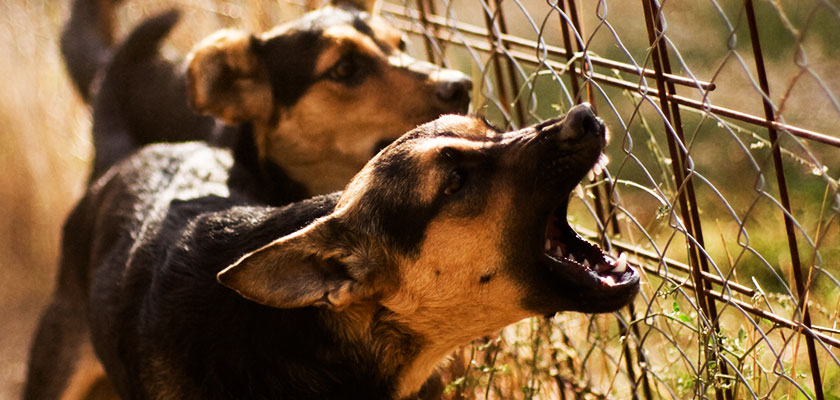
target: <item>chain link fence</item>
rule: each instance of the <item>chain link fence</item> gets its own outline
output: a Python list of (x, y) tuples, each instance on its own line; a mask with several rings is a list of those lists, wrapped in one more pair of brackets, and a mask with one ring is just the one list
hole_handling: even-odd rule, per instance
[(840, 172), (840, 75), (836, 74), (840, 61), (840, 5), (833, 1), (717, 1), (433, 0), (392, 0), (382, 6), (383, 14), (412, 36), (415, 55), (474, 74), (474, 109), (499, 125), (514, 128), (555, 116), (578, 102), (589, 101), (613, 130), (607, 170), (583, 183), (573, 197), (572, 223), (615, 254), (625, 252), (644, 268), (643, 288), (634, 305), (612, 315), (589, 316), (570, 314), (525, 321), (456, 353), (447, 372), (451, 398), (614, 398), (815, 399), (836, 398), (840, 392), (838, 264), (840, 260), (838, 176)]

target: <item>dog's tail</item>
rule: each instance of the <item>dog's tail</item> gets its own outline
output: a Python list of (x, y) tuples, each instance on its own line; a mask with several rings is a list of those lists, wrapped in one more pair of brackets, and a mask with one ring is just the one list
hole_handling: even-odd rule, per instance
[(110, 61), (105, 64), (98, 92), (92, 97), (93, 107), (93, 125), (94, 163), (91, 180), (100, 175), (111, 166), (134, 152), (138, 147), (151, 141), (139, 135), (145, 133), (131, 120), (132, 94), (132, 86), (137, 85), (136, 69), (138, 65), (144, 65), (148, 60), (156, 57), (160, 43), (168, 34), (178, 21), (180, 13), (173, 9), (147, 19), (131, 32), (127, 38), (115, 49)]
[(70, 17), (65, 25), (61, 35), (60, 46), (66, 67), (74, 85), (86, 102), (91, 100), (91, 85), (99, 71), (107, 64), (112, 52), (113, 42), (113, 29), (114, 9), (119, 0), (76, 0), (73, 4)]

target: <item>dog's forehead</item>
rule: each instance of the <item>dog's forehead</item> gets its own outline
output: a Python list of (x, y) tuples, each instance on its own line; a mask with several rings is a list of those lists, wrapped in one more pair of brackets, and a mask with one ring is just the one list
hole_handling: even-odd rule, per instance
[(406, 145), (411, 147), (413, 151), (419, 154), (435, 152), (442, 148), (452, 148), (465, 150), (485, 148), (489, 144), (498, 143), (506, 136), (490, 125), (484, 120), (478, 117), (458, 115), (445, 115), (433, 121), (420, 126), (410, 135), (406, 139)]
[(499, 134), (495, 128), (491, 126), (483, 119), (473, 116), (453, 115), (445, 115), (435, 120), (420, 126), (417, 130), (422, 131), (424, 137), (432, 138), (441, 137), (454, 137), (468, 140), (491, 141), (496, 140)]
[(327, 40), (334, 40), (343, 36), (357, 38), (367, 37), (380, 45), (394, 46), (402, 39), (402, 32), (392, 26), (385, 20), (377, 16), (372, 16), (367, 12), (337, 7), (326, 7), (309, 13), (299, 19), (278, 26), (262, 35), (266, 41), (271, 39), (292, 34), (296, 32), (304, 32), (321, 33), (323, 38)]

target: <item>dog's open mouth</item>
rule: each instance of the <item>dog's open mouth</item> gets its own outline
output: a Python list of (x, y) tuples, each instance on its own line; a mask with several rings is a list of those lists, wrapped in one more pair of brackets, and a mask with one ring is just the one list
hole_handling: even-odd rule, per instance
[[(638, 272), (629, 264), (625, 252), (615, 258), (607, 254), (598, 246), (580, 237), (566, 222), (566, 205), (564, 204), (552, 212), (546, 227), (544, 250), (549, 261), (548, 265), (552, 272), (558, 272), (562, 269), (581, 278), (588, 278), (578, 284), (599, 285), (604, 289), (617, 288), (636, 284), (638, 280)], [(576, 269), (579, 273), (567, 269)]]
[(638, 284), (640, 274), (628, 262), (626, 253), (622, 253), (616, 258), (606, 253), (598, 246), (580, 237), (571, 227), (566, 220), (568, 201), (565, 202), (552, 211), (548, 218), (545, 230), (544, 253), (548, 261), (547, 265), (553, 274), (570, 275), (574, 276), (577, 284), (600, 290), (620, 289)]

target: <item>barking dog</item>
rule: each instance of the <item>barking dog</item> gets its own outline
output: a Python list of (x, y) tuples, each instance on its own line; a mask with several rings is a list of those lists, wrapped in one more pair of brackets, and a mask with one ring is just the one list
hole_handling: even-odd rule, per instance
[(51, 324), (42, 324), (33, 351), (34, 376), (54, 394), (65, 390), (71, 372), (56, 357), (91, 344), (122, 398), (234, 399), (269, 398), (434, 398), (434, 369), (454, 348), (524, 318), (563, 311), (610, 312), (629, 303), (638, 290), (639, 272), (580, 238), (565, 222), (569, 193), (597, 162), (605, 142), (605, 128), (586, 105), (579, 105), (562, 117), (514, 132), (499, 133), (477, 117), (446, 116), (412, 130), (377, 154), (348, 184), (345, 191), (277, 208), (255, 205), (243, 190), (229, 152), (198, 143), (151, 146), (124, 161), (93, 184), (65, 225), (60, 279), (51, 313), (64, 313)]
[[(115, 49), (110, 46), (113, 0), (78, 0), (62, 37), (62, 49), (73, 81), (93, 106), (95, 159), (93, 177), (99, 176), (109, 167), (147, 143), (235, 137), (221, 140), (237, 149), (237, 158), (252, 164), (252, 173), (263, 175), (267, 182), (290, 179), (298, 184), (304, 197), (340, 190), (379, 149), (403, 133), (442, 114), (467, 112), (471, 81), (464, 74), (413, 59), (404, 52), (403, 34), (370, 12), (374, 1), (352, 3), (344, 0), (259, 35), (223, 29), (196, 45), (183, 68), (159, 57), (158, 46), (179, 19), (174, 10), (146, 20)], [(89, 90), (94, 76), (99, 76), (93, 90)]]

